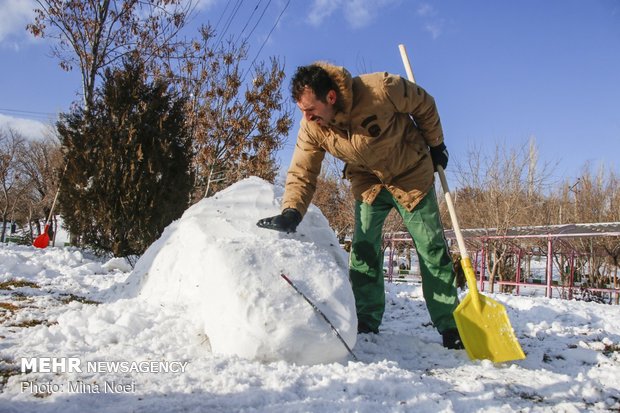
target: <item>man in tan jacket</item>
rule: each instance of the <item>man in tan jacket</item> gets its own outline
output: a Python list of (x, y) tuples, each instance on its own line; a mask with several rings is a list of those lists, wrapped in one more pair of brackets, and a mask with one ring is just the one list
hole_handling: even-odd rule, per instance
[(294, 232), (312, 200), (324, 155), (328, 152), (346, 163), (345, 176), (350, 180), (355, 199), (355, 228), (351, 247), (350, 277), (356, 302), (359, 333), (378, 333), (385, 307), (382, 241), (382, 229), (386, 216), (393, 207), (397, 209), (413, 239), (419, 259), (425, 300), (433, 323), (442, 335), (444, 347), (463, 349), (452, 313), (458, 304), (452, 264), (445, 240), (433, 184), (435, 165), (447, 166), (448, 157), (439, 116), (433, 98), (421, 87), (399, 76), (386, 73), (376, 73), (352, 77), (346, 69), (325, 63), (317, 63), (298, 68), (291, 82), (292, 95), (303, 114), (295, 149), (287, 177), (281, 215), (259, 220), (257, 226), (287, 232)]

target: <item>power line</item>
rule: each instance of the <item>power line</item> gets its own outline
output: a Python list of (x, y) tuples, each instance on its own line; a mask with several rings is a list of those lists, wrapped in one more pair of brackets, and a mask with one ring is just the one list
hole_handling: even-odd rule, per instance
[(237, 0), (229, 18), (228, 19), (223, 30), (216, 43), (216, 49), (221, 43), (224, 39), (224, 37), (229, 28), (237, 14), (243, 2), (243, 0)]
[(239, 33), (237, 39), (235, 39), (234, 43), (236, 44), (238, 40), (240, 40), (242, 36), (259, 6), (262, 1), (263, 0), (259, 0), (258, 2), (252, 11), (250, 15), (242, 29)]
[(16, 109), (0, 108), (0, 112), (10, 115), (16, 115), (34, 117), (48, 119), (57, 117), (57, 113), (44, 112), (32, 111)]
[(282, 16), (288, 7), (290, 3), (290, 0), (288, 0), (286, 4), (277, 18), (274, 24), (262, 44), (245, 74), (242, 80), (242, 84), (247, 74), (254, 65), (254, 64), (256, 60), (260, 54), (267, 41), (268, 41), (275, 28), (279, 22)]
[(230, 4), (229, 0), (228, 2), (227, 0), (226, 5), (219, 18), (214, 29), (216, 32), (219, 25), (227, 9)]
[(272, 0), (269, 0), (262, 12), (258, 20), (255, 24), (246, 38), (245, 41), (246, 42), (249, 40), (253, 33), (256, 28), (262, 19), (270, 4)]

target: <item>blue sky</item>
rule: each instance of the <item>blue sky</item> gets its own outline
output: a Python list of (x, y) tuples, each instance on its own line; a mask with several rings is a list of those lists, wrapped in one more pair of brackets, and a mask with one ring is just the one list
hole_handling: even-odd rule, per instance
[[(236, 3), (240, 5), (226, 34), (236, 36), (248, 21), (253, 25), (266, 6), (266, 10), (251, 39), (249, 56), (252, 60), (263, 44), (259, 59), (277, 56), (284, 62), (288, 81), (297, 66), (320, 60), (327, 60), (346, 67), (354, 74), (377, 71), (405, 74), (398, 49), (400, 42), (406, 45), (417, 81), (435, 97), (440, 111), (451, 162), (465, 162), (469, 152), (474, 149), (491, 150), (499, 143), (516, 148), (526, 144), (532, 136), (538, 145), (540, 161), (554, 165), (554, 177), (559, 180), (576, 178), (587, 161), (595, 168), (604, 167), (620, 174), (620, 0), (438, 0), (434, 1), (402, 0), (244, 0), (225, 1), (202, 1), (194, 23), (211, 22), (214, 26), (221, 16), (220, 31)], [(26, 130), (28, 120), (44, 121), (69, 108), (71, 102), (79, 99), (80, 82), (78, 72), (64, 73), (50, 54), (50, 43), (30, 38), (23, 28), (30, 18), (31, 0), (0, 0), (0, 124), (18, 125)], [(295, 126), (279, 156), (283, 169), (288, 166), (294, 143), (299, 115), (296, 111)], [(252, 11), (257, 5), (257, 12), (250, 18)], [(278, 24), (273, 26), (284, 9)]]

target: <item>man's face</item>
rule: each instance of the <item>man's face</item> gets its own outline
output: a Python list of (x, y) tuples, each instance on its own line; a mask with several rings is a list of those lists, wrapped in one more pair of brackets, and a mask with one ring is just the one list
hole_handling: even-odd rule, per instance
[(302, 112), (304, 117), (308, 121), (313, 121), (317, 123), (321, 126), (327, 126), (334, 117), (336, 112), (334, 106), (336, 99), (336, 92), (332, 90), (329, 91), (326, 97), (326, 102), (323, 102), (317, 98), (313, 90), (306, 87), (297, 103), (297, 105)]

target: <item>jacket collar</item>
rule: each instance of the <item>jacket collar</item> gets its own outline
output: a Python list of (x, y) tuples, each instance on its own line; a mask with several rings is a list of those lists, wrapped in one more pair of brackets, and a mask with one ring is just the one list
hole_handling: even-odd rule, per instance
[(352, 77), (348, 70), (340, 66), (336, 66), (326, 62), (316, 62), (315, 64), (326, 70), (338, 88), (337, 93), (337, 98), (340, 103), (335, 116), (330, 124), (340, 129), (348, 130), (350, 125), (350, 116), (352, 108), (353, 99), (352, 92), (352, 86), (353, 82)]

